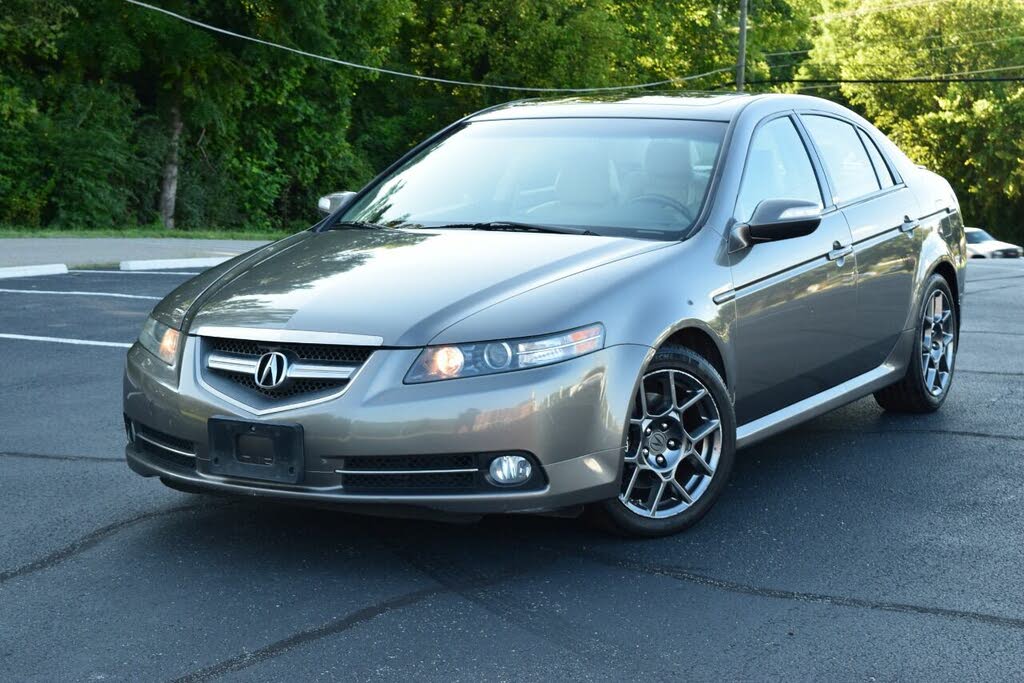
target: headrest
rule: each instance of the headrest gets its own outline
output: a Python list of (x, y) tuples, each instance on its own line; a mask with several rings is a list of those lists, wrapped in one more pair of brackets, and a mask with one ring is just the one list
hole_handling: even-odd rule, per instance
[(692, 175), (692, 166), (688, 144), (683, 141), (663, 139), (653, 139), (648, 145), (645, 155), (645, 170), (649, 177), (664, 177), (679, 180), (689, 179)]
[(612, 194), (611, 173), (608, 157), (592, 150), (570, 154), (564, 161), (556, 183), (556, 193), (559, 200), (564, 203), (602, 205), (609, 203)]

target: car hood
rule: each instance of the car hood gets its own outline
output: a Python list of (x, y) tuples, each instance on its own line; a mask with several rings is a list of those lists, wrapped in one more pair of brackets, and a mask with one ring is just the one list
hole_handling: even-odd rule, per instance
[(385, 346), (423, 346), (447, 327), (480, 310), (537, 287), (587, 269), (666, 246), (666, 242), (622, 238), (541, 233), (452, 230), (367, 230), (352, 229), (309, 234), (262, 260), (228, 272), (204, 294), (192, 321), (191, 330), (207, 325), (357, 334), (381, 337)]

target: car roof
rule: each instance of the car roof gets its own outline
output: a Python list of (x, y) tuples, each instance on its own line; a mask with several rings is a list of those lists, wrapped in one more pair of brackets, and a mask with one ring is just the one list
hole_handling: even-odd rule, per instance
[(513, 101), (481, 111), (468, 118), (472, 121), (541, 118), (664, 118), (705, 120), (730, 122), (747, 106), (757, 102), (763, 114), (771, 110), (798, 109), (818, 109), (846, 112), (844, 108), (824, 99), (800, 95), (772, 94), (713, 93), (684, 91), (641, 94), (584, 96), (552, 99), (530, 99)]

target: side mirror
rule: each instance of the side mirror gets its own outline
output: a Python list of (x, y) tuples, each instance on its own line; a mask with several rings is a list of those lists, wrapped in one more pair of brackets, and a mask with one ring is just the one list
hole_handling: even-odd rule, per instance
[(347, 205), (356, 194), (355, 192), (347, 191), (345, 192), (337, 192), (320, 197), (318, 201), (318, 208), (321, 213), (326, 214), (330, 214)]
[(821, 208), (817, 203), (799, 199), (772, 199), (759, 202), (749, 222), (735, 225), (730, 235), (730, 252), (738, 251), (755, 243), (787, 239), (809, 235), (816, 230), (821, 221)]

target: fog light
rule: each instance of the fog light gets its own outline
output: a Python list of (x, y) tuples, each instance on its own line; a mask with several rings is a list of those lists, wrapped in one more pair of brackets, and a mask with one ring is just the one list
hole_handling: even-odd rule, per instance
[(526, 482), (532, 474), (532, 466), (529, 460), (521, 456), (515, 455), (503, 455), (492, 460), (489, 467), (489, 473), (492, 480), (496, 483), (502, 485), (516, 485)]

